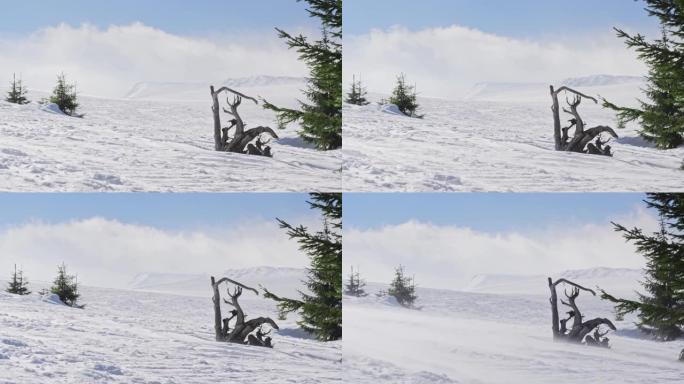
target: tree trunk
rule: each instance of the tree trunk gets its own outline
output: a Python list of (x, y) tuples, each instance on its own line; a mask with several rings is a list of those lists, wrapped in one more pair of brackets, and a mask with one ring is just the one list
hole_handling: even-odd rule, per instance
[[(583, 317), (575, 301), (582, 290), (590, 293), (595, 296), (597, 294), (592, 290), (584, 287), (571, 281), (561, 278), (554, 282), (549, 276), (548, 283), (551, 294), (550, 301), (552, 313), (552, 328), (554, 340), (564, 340), (576, 343), (581, 343), (585, 341), (585, 337), (595, 329), (601, 325), (606, 325), (612, 330), (617, 330), (611, 321), (605, 318), (597, 318), (583, 322)], [(558, 307), (558, 299), (556, 291), (556, 286), (562, 283), (569, 285), (573, 287), (572, 294), (565, 292), (568, 302), (561, 300), (562, 303), (572, 309), (567, 319), (559, 320)], [(587, 344), (607, 346), (607, 339), (601, 340), (593, 340), (596, 342)], [(573, 324), (569, 331), (567, 328), (567, 321), (573, 318)], [(596, 334), (598, 339), (598, 332)]]
[[(260, 126), (245, 131), (245, 124), (237, 110), (244, 98), (258, 104), (258, 100), (226, 87), (215, 90), (214, 86), (210, 86), (210, 91), (212, 98), (212, 109), (214, 124), (214, 132), (215, 150), (220, 151), (245, 154), (254, 154), (264, 156), (271, 157), (271, 148), (260, 141), (261, 134), (265, 134), (269, 135), (273, 138), (278, 139), (277, 134), (269, 127), (264, 127)], [(231, 93), (234, 95), (232, 103), (227, 97), (226, 102), (230, 110), (224, 109), (222, 110), (233, 118), (230, 121), (231, 125), (227, 127), (222, 127), (220, 117), (221, 108), (218, 98), (222, 92)], [(246, 147), (257, 138), (257, 146), (252, 145), (247, 151)], [(232, 138), (229, 135), (231, 129), (235, 128)]]
[[(216, 338), (217, 341), (222, 341), (241, 344), (245, 344), (250, 334), (266, 323), (275, 329), (279, 329), (278, 325), (270, 318), (266, 317), (259, 317), (245, 322), (246, 317), (238, 300), (244, 289), (251, 291), (258, 295), (259, 294), (257, 290), (225, 277), (217, 281), (212, 275), (211, 282), (213, 291), (214, 315), (214, 323)], [(235, 311), (235, 325), (230, 329), (230, 321), (233, 317), (223, 319), (221, 313), (221, 299), (219, 291), (219, 286), (224, 282), (230, 283), (236, 286), (232, 294), (228, 289), (227, 293), (231, 300), (230, 302), (223, 300), (223, 302), (234, 307)], [(270, 341), (267, 343), (260, 343), (261, 346), (271, 346)]]
[[(598, 126), (585, 131), (585, 123), (578, 112), (578, 108), (584, 98), (592, 101), (598, 103), (596, 99), (564, 86), (556, 90), (550, 85), (550, 92), (552, 99), (552, 106), (554, 130), (554, 142), (556, 151), (561, 151), (612, 156), (611, 147), (607, 146), (603, 147), (608, 141), (604, 142), (601, 139), (601, 133), (607, 133), (614, 138), (619, 138), (614, 130), (607, 126)], [(558, 98), (559, 93), (565, 91), (574, 94), (573, 102), (566, 100), (570, 110), (563, 108), (564, 112), (572, 116), (569, 127), (561, 127), (560, 110), (561, 112), (560, 104)], [(571, 139), (567, 133), (574, 125), (575, 129), (574, 134)], [(594, 143), (590, 142), (595, 139)]]

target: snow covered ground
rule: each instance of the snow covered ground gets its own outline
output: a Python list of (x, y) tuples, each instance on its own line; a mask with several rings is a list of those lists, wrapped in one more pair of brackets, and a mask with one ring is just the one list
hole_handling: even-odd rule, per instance
[[(420, 114), (427, 114), (423, 120), (404, 117), (377, 103), (388, 95), (371, 94), (368, 98), (372, 103), (367, 106), (344, 105), (343, 185), (346, 191), (633, 191), (684, 191), (684, 172), (680, 170), (684, 156), (684, 147), (667, 151), (657, 150), (640, 138), (635, 124), (617, 131), (621, 138), (611, 142), (615, 155), (611, 158), (554, 151), (551, 105), (548, 84), (511, 84), (490, 83), (477, 85), (463, 100), (447, 100), (419, 98)], [(593, 76), (560, 81), (590, 95), (600, 95), (623, 105), (633, 105), (643, 83), (639, 78), (604, 76)], [(584, 100), (579, 110), (587, 126), (604, 125), (616, 126), (614, 113)]]
[[(0, 100), (0, 191), (86, 192), (95, 191), (197, 191), (210, 192), (243, 191), (338, 191), (340, 186), (341, 151), (320, 152), (305, 144), (296, 134), (297, 126), (278, 132), (281, 139), (272, 143), (274, 158), (267, 158), (215, 152), (213, 148), (213, 124), (208, 84), (182, 83), (139, 83), (123, 99), (109, 99), (80, 96), (80, 113), (86, 114), (83, 119), (69, 117), (36, 103), (49, 93), (30, 90), (31, 104), (20, 106)], [(254, 97), (261, 96), (279, 105), (295, 106), (304, 86), (304, 79), (260, 76), (251, 78), (226, 80), (225, 84)], [(276, 128), (274, 113), (244, 101), (239, 111), (248, 126), (266, 125)]]
[[(0, 383), (198, 383), (219, 382), (242, 383), (330, 383), (341, 381), (342, 343), (338, 342), (324, 343), (310, 339), (296, 324), (296, 315), (284, 321), (278, 321), (274, 302), (245, 292), (240, 302), (249, 318), (255, 316), (271, 316), (282, 328), (273, 335), (273, 349), (214, 342), (211, 290), (206, 279), (204, 296), (187, 296), (178, 294), (82, 287), (82, 303), (87, 304), (83, 311), (45, 301), (37, 293), (22, 297), (0, 292)], [(180, 286), (175, 290), (184, 291), (185, 287)]]
[[(606, 349), (552, 342), (551, 336), (550, 311), (546, 278), (541, 276), (528, 293), (482, 293), (418, 288), (420, 310), (404, 309), (388, 298), (375, 297), (374, 292), (386, 289), (385, 285), (369, 284), (367, 291), (372, 294), (364, 298), (344, 297), (345, 342), (344, 347), (344, 378), (346, 382), (365, 383), (582, 383), (680, 383), (682, 376), (682, 363), (676, 359), (684, 345), (684, 341), (661, 343), (644, 338), (635, 328), (632, 317), (616, 323), (618, 331), (609, 335), (612, 348)], [(617, 269), (613, 275), (606, 269), (571, 271), (576, 282), (592, 287), (598, 282), (613, 281), (615, 287), (626, 287), (633, 273)], [(612, 317), (612, 305), (583, 292), (577, 302), (586, 317)], [(509, 276), (507, 283), (522, 287), (530, 277), (521, 276), (519, 285)], [(637, 289), (637, 283), (632, 279), (631, 285)]]

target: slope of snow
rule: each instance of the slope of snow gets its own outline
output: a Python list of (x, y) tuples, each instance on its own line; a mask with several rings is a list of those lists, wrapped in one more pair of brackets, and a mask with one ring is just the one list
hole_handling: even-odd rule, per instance
[[(297, 289), (302, 289), (302, 282), (306, 277), (306, 269), (288, 268), (262, 266), (262, 267), (226, 270), (215, 278), (227, 277), (258, 289), (260, 284), (264, 285), (271, 292), (288, 297), (297, 296)], [(210, 274), (171, 274), (147, 273), (136, 276), (129, 285), (129, 289), (157, 292), (176, 293), (186, 295), (205, 297), (210, 283)]]
[[(589, 288), (599, 287), (613, 294), (621, 296), (630, 296), (634, 294), (635, 287), (639, 287), (639, 282), (643, 280), (643, 271), (635, 269), (609, 268), (591, 268), (593, 269), (573, 270), (566, 271), (552, 275), (553, 279), (565, 278)], [(545, 284), (548, 276), (540, 275), (505, 275), (484, 274), (475, 276), (463, 290), (467, 292), (501, 294), (546, 294), (545, 290), (540, 291), (540, 286)]]
[[(596, 348), (552, 342), (548, 296), (504, 295), (473, 293), (418, 288), (420, 310), (406, 310), (372, 294), (365, 298), (344, 297), (345, 342), (344, 347), (344, 381), (358, 383), (489, 383), (523, 384), (548, 383), (681, 383), (682, 364), (676, 360), (679, 352), (684, 346), (684, 341), (665, 343), (648, 340), (635, 331), (631, 318), (616, 324), (618, 331), (610, 335), (612, 349)], [(577, 302), (586, 317), (611, 317), (612, 309), (610, 304), (587, 295), (581, 295)], [(368, 291), (372, 293), (387, 287), (369, 284)], [(539, 281), (538, 292), (548, 291), (545, 281)]]
[[(269, 158), (214, 152), (210, 90), (204, 86), (196, 90), (185, 88), (187, 93), (155, 89), (146, 93), (139, 87), (136, 98), (115, 100), (82, 96), (80, 111), (86, 115), (82, 119), (65, 116), (35, 102), (21, 106), (0, 101), (0, 174), (2, 191), (88, 192), (95, 191), (171, 191), (180, 192), (191, 191), (214, 192), (237, 191), (335, 191), (340, 189), (341, 151), (317, 151), (298, 137), (296, 125), (277, 132), (281, 139), (271, 142), (274, 158)], [(279, 105), (296, 106), (301, 87), (287, 82), (266, 86), (262, 78), (253, 88), (237, 88), (253, 96), (262, 96)], [(249, 102), (243, 102), (240, 111), (249, 128), (261, 125), (276, 127), (275, 114)], [(28, 94), (31, 100), (39, 100), (48, 94), (35, 91)]]
[[(492, 96), (455, 101), (423, 98), (419, 100), (421, 114), (426, 114), (425, 119), (414, 119), (389, 113), (375, 102), (387, 97), (382, 95), (369, 95), (372, 104), (365, 106), (344, 105), (343, 110), (343, 185), (346, 191), (460, 191), (465, 192), (488, 191), (574, 191), (684, 191), (684, 172), (680, 169), (684, 155), (684, 147), (671, 150), (657, 150), (639, 137), (636, 124), (617, 130), (620, 139), (609, 142), (615, 152), (612, 158), (554, 151), (553, 126), (548, 85), (524, 85), (522, 91), (514, 86), (492, 89)], [(617, 102), (632, 105), (638, 94), (639, 82), (577, 88), (592, 95), (599, 94)], [(585, 100), (579, 110), (588, 126), (615, 125), (615, 114)]]
[(272, 301), (245, 293), (241, 302), (248, 317), (271, 316), (282, 329), (273, 334), (274, 349), (243, 346), (214, 341), (211, 290), (207, 289), (205, 297), (192, 297), (144, 292), (82, 287), (82, 302), (87, 306), (82, 310), (42, 301), (38, 294), (22, 297), (0, 292), (0, 383), (207, 383), (211, 382), (242, 383), (324, 383), (341, 382), (341, 342), (323, 343), (307, 338), (296, 324), (296, 315), (285, 321), (277, 320), (276, 309)]

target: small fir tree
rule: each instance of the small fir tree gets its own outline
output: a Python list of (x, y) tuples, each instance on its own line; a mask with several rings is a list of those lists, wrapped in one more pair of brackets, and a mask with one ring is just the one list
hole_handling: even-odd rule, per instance
[(342, 0), (304, 0), (310, 5), (307, 11), (311, 17), (317, 17), (321, 22), (322, 36), (320, 40), (311, 41), (303, 35), (293, 36), (282, 30), (278, 29), (279, 37), (285, 40), (290, 49), (295, 49), (299, 54), (300, 59), (306, 63), (310, 72), (308, 87), (305, 94), (310, 103), (300, 102), (300, 109), (291, 109), (278, 107), (264, 100), (264, 108), (277, 112), (278, 126), (283, 129), (287, 124), (297, 121), (301, 121), (301, 129), (299, 135), (307, 142), (315, 144), (318, 149), (329, 150), (340, 148), (342, 144)]
[(342, 193), (312, 193), (310, 205), (312, 209), (316, 209), (320, 211), (323, 217), (323, 230), (316, 232), (312, 232), (304, 226), (295, 227), (282, 220), (278, 219), (280, 226), (287, 230), (287, 235), (298, 242), (301, 250), (308, 254), (310, 261), (306, 285), (311, 294), (307, 294), (300, 292), (301, 300), (297, 300), (279, 297), (264, 288), (266, 297), (277, 301), (281, 319), (291, 312), (300, 311), (302, 319), (298, 323), (304, 330), (314, 335), (320, 340), (328, 341), (341, 339), (342, 333)]
[(13, 74), (13, 79), (10, 86), (7, 96), (5, 100), (8, 102), (16, 104), (28, 104), (29, 102), (26, 96), (28, 92), (26, 88), (23, 84), (21, 78), (17, 80), (16, 78), (16, 74)]
[(75, 84), (68, 84), (65, 76), (62, 72), (58, 77), (57, 83), (49, 100), (52, 103), (56, 104), (63, 113), (70, 115), (74, 115), (79, 105), (77, 101), (76, 87)]
[(387, 294), (394, 297), (401, 306), (412, 308), (417, 296), (415, 293), (415, 282), (414, 278), (405, 276), (404, 267), (401, 265), (395, 269), (395, 276), (388, 289)]
[(638, 252), (646, 258), (646, 279), (642, 284), (646, 294), (639, 293), (636, 300), (619, 299), (603, 291), (602, 298), (616, 303), (616, 312), (620, 316), (637, 311), (639, 320), (638, 328), (660, 340), (673, 340), (682, 336), (684, 324), (684, 194), (666, 193), (647, 194), (646, 206), (658, 210), (661, 220), (660, 231), (648, 235), (638, 228), (630, 229), (614, 223), (616, 231), (622, 232), (626, 240), (634, 243)]
[(355, 76), (353, 76), (353, 79), (350, 92), (347, 95), (346, 102), (350, 104), (362, 106), (370, 104), (365, 97), (367, 93), (366, 89), (362, 86), (361, 80), (356, 81)]
[(364, 297), (368, 295), (363, 288), (364, 288), (366, 284), (365, 281), (360, 278), (360, 275), (358, 270), (355, 272), (353, 267), (351, 267), (351, 272), (349, 276), (349, 279), (347, 283), (345, 293), (348, 295), (358, 297)]
[(62, 302), (69, 306), (77, 307), (77, 301), (80, 296), (78, 292), (78, 285), (76, 280), (76, 276), (69, 275), (66, 270), (66, 266), (63, 264), (58, 267), (58, 275), (54, 281), (50, 291), (55, 294), (57, 294)]
[(13, 294), (23, 295), (27, 295), (31, 293), (28, 289), (28, 281), (25, 277), (22, 270), (18, 270), (15, 263), (11, 279), (6, 290), (6, 292)]
[(424, 117), (416, 114), (419, 105), (417, 103), (417, 95), (415, 90), (415, 86), (408, 85), (405, 78), (405, 76), (402, 72), (397, 78), (397, 83), (389, 100), (390, 103), (396, 105), (401, 112), (407, 116), (420, 118)]
[(649, 66), (648, 84), (646, 90), (647, 101), (639, 100), (639, 108), (628, 108), (620, 107), (604, 99), (604, 107), (617, 111), (617, 116), (620, 127), (631, 121), (639, 121), (641, 128), (641, 135), (648, 141), (652, 142), (659, 148), (664, 149), (675, 148), (684, 143), (684, 3), (680, 0), (645, 0), (648, 14), (659, 19), (662, 30), (662, 38), (650, 41), (640, 34), (632, 35), (616, 28), (618, 36), (625, 40), (627, 46), (637, 52), (639, 58)]

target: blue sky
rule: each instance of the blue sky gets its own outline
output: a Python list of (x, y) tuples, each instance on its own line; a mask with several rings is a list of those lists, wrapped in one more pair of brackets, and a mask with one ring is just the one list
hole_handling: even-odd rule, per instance
[(212, 194), (158, 194), (154, 193), (112, 194), (78, 194), (56, 193), (54, 194), (0, 194), (0, 227), (14, 226), (36, 221), (53, 224), (98, 217), (116, 220), (124, 223), (146, 225), (168, 230), (202, 229), (209, 227), (221, 227), (225, 229), (232, 224), (243, 222), (251, 222), (261, 219), (269, 221), (279, 217), (297, 224), (299, 219), (315, 214), (306, 202), (309, 198), (308, 194), (288, 193), (279, 194), (261, 193)]
[(53, 26), (63, 22), (76, 26), (86, 22), (105, 28), (110, 25), (123, 25), (138, 21), (174, 34), (195, 36), (218, 32), (240, 32), (258, 30), (273, 30), (274, 27), (289, 28), (305, 26), (317, 27), (316, 20), (310, 18), (305, 11), (307, 4), (293, 0), (161, 0), (123, 0), (109, 1), (75, 0), (52, 2), (41, 0), (3, 1), (0, 33), (22, 34), (29, 33), (47, 26)]
[(621, 0), (578, 0), (570, 1), (548, 0), (373, 0), (344, 0), (344, 28), (346, 34), (363, 34), (373, 28), (385, 29), (394, 25), (401, 25), (413, 30), (429, 27), (447, 26), (455, 24), (478, 29), (490, 33), (521, 38), (531, 38), (550, 35), (569, 34), (591, 30), (603, 30), (618, 26), (638, 29), (650, 33), (657, 28), (657, 23), (645, 13), (643, 1)]
[(541, 229), (548, 225), (583, 223), (606, 224), (617, 216), (629, 214), (639, 207), (644, 207), (643, 200), (646, 196), (642, 194), (541, 193), (537, 194), (513, 193), (483, 193), (413, 194), (409, 193), (393, 194), (344, 194), (344, 224), (346, 228), (354, 228), (362, 230), (376, 229), (385, 225), (395, 225), (414, 220), (440, 225), (464, 226), (479, 231), (491, 233), (514, 230), (519, 231), (526, 229)]

